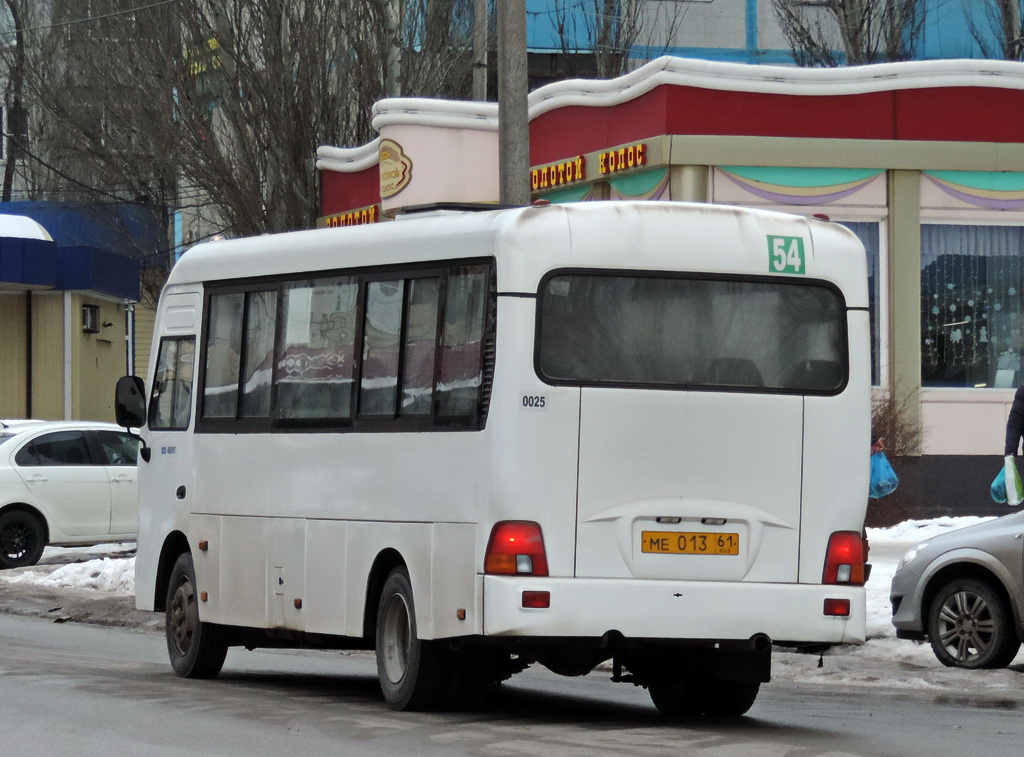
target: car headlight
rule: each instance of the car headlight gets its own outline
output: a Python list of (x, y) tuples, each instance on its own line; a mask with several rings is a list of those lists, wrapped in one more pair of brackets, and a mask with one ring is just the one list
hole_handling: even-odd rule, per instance
[(909, 549), (902, 557), (898, 564), (898, 570), (902, 569), (915, 559), (919, 553), (929, 542), (925, 541)]

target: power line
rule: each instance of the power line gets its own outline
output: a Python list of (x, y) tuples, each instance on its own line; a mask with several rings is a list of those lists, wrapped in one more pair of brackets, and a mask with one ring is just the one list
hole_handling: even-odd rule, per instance
[(4, 33), (8, 35), (20, 33), (40, 31), (93, 22), (130, 14), (170, 4), (176, 3), (180, 0), (159, 0), (161, 1), (146, 5), (100, 15), (51, 24), (13, 30), (9, 32)]
[(147, 204), (127, 199), (121, 196), (105, 190), (87, 185), (83, 182), (76, 179), (43, 159), (29, 150), (18, 140), (12, 135), (4, 133), (3, 138), (15, 146), (27, 156), (38, 163), (45, 168), (56, 174), (65, 180), (86, 190), (103, 195), (124, 204)]

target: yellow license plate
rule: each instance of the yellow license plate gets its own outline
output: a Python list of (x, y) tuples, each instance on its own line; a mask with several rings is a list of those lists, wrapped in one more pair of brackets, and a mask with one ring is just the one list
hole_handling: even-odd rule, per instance
[(643, 531), (641, 535), (641, 549), (642, 553), (705, 555), (739, 555), (739, 533)]

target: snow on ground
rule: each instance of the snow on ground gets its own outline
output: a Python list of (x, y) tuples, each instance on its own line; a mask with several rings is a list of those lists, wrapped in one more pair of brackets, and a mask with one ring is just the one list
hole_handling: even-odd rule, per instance
[[(100, 544), (95, 546), (70, 548), (58, 547), (47, 547), (39, 564), (30, 568), (0, 572), (0, 582), (17, 585), (36, 585), (51, 588), (89, 589), (126, 595), (134, 594), (135, 557), (118, 557), (119, 554), (134, 554), (135, 544)], [(94, 554), (103, 556), (90, 559)]]
[[(779, 649), (773, 657), (773, 680), (787, 680), (818, 684), (885, 687), (896, 691), (909, 689), (945, 698), (982, 696), (1000, 703), (1024, 701), (1024, 688), (1019, 677), (1024, 671), (1024, 651), (1007, 670), (975, 671), (943, 667), (934, 656), (929, 644), (897, 639), (890, 621), (889, 586), (899, 561), (905, 551), (921, 541), (952, 530), (976, 524), (989, 519), (978, 517), (949, 517), (926, 521), (908, 521), (889, 528), (868, 528), (872, 573), (866, 586), (868, 642), (862, 646), (837, 646), (825, 652), (823, 657)], [(67, 549), (47, 548), (40, 564), (33, 567), (0, 572), (0, 583), (56, 588), (82, 589), (126, 595), (134, 593), (134, 544), (106, 544), (93, 547)]]

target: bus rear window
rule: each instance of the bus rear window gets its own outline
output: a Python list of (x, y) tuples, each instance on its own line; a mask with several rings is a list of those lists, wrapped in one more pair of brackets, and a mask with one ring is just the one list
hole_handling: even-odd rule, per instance
[(845, 308), (838, 290), (820, 283), (734, 278), (719, 279), (643, 274), (566, 273), (549, 277), (542, 284), (539, 303), (537, 365), (541, 376), (554, 383), (785, 392), (836, 393), (844, 387), (847, 378)]

